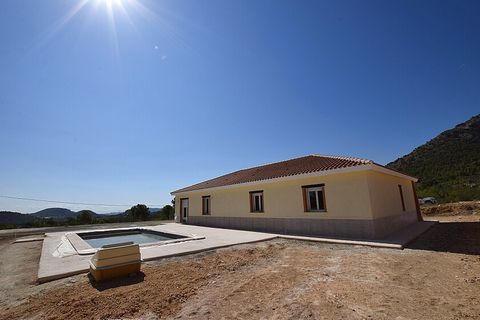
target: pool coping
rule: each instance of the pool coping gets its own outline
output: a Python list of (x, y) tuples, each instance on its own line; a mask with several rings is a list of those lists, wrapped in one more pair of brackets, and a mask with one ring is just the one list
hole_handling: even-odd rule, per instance
[[(65, 237), (70, 243), (76, 251), (78, 255), (91, 255), (96, 253), (100, 248), (94, 248), (88, 244), (85, 240), (80, 237), (79, 234), (98, 233), (102, 232), (117, 231), (131, 231), (136, 230), (141, 231), (143, 230), (154, 233), (159, 233), (170, 234), (166, 232), (162, 232), (148, 228), (136, 227), (132, 228), (131, 227), (127, 228), (120, 228), (108, 229), (94, 230), (75, 232), (69, 232), (65, 233)], [(173, 235), (180, 236), (181, 238), (174, 239), (162, 241), (151, 242), (147, 243), (139, 244), (140, 247), (159, 246), (188, 241), (199, 240), (205, 239), (204, 236), (189, 235), (174, 233), (169, 233)]]

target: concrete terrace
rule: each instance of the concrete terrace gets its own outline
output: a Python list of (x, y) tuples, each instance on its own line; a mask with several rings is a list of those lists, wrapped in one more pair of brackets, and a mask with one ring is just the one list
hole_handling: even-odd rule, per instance
[[(254, 232), (210, 228), (170, 223), (162, 225), (143, 227), (144, 228), (162, 232), (179, 234), (187, 236), (204, 237), (204, 239), (155, 246), (141, 247), (142, 260), (144, 261), (188, 254), (234, 245), (268, 240), (276, 237), (277, 235)], [(78, 255), (76, 251), (66, 238), (64, 232), (46, 233), (44, 241), (39, 265), (38, 278), (38, 282), (44, 282), (80, 273), (88, 272), (89, 266), (89, 261), (92, 255)]]
[[(295, 236), (226, 229), (169, 223), (161, 225), (142, 227), (161, 232), (172, 233), (194, 237), (194, 240), (170, 244), (141, 247), (142, 260), (146, 261), (195, 253), (236, 245), (268, 240), (278, 238), (286, 238), (296, 240), (359, 245), (388, 248), (401, 249), (408, 243), (430, 228), (435, 222), (419, 222), (394, 234), (383, 240), (373, 241)], [(45, 234), (38, 272), (38, 282), (45, 282), (81, 273), (88, 272), (91, 255), (79, 255), (67, 239), (64, 231)]]

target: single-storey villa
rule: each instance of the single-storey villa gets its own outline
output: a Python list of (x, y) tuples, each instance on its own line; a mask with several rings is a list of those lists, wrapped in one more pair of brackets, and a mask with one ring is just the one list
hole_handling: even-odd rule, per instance
[(171, 192), (175, 197), (175, 218), (177, 222), (196, 225), (287, 234), (345, 237), (349, 238), (380, 239), (395, 231), (421, 220), (418, 202), (415, 189), (416, 178), (389, 169), (370, 160), (348, 157), (311, 155), (298, 158), (241, 170)]

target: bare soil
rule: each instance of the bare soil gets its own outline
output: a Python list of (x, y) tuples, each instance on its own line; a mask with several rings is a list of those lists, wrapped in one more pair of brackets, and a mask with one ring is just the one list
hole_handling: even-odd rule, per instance
[(447, 203), (443, 204), (423, 205), (421, 207), (421, 211), (424, 216), (429, 217), (442, 218), (448, 217), (457, 216), (461, 218), (467, 218), (480, 219), (480, 201), (461, 201), (463, 202)]
[(451, 222), (438, 224), (410, 245), (408, 249), (400, 250), (279, 240), (240, 246), (146, 264), (142, 268), (143, 273), (137, 276), (98, 284), (92, 283), (85, 274), (41, 285), (31, 285), (37, 270), (32, 265), (23, 267), (17, 262), (38, 261), (39, 242), (10, 245), (3, 243), (1, 247), (0, 295), (1, 299), (0, 319), (127, 319), (131, 318), (154, 319), (332, 319), (480, 319), (480, 222)]
[(18, 304), (24, 301), (24, 297), (30, 292), (30, 288), (35, 284), (42, 243), (40, 242), (31, 242), (12, 244), (13, 239), (5, 239), (0, 241), (0, 295), (0, 309), (10, 304)]

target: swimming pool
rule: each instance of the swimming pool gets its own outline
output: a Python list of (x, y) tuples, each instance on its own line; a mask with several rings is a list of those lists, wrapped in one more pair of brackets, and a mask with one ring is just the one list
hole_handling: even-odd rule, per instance
[(178, 239), (187, 238), (184, 236), (143, 229), (130, 229), (128, 230), (118, 230), (94, 232), (78, 233), (78, 236), (86, 242), (93, 248), (100, 248), (105, 245), (116, 244), (114, 243), (132, 242), (135, 244), (140, 244), (155, 243)]

